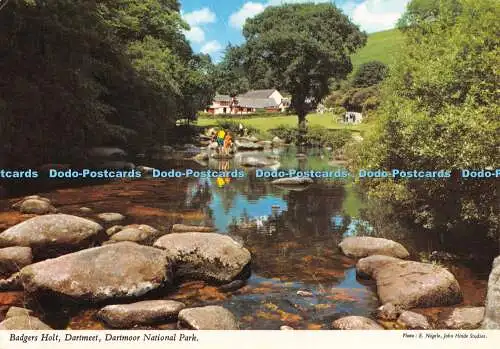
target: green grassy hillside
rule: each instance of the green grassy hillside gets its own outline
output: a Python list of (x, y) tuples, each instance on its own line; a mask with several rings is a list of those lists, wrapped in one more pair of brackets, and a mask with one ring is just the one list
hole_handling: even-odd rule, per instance
[(389, 30), (370, 34), (368, 38), (367, 45), (358, 51), (352, 58), (353, 68), (354, 66), (354, 72), (360, 64), (375, 60), (380, 61), (390, 66), (394, 62), (396, 54), (400, 52), (404, 39), (403, 34), (397, 29)]

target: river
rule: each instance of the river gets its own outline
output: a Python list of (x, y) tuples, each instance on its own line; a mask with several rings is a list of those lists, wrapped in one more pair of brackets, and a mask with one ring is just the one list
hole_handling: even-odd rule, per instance
[[(256, 179), (254, 171), (248, 170), (248, 176), (224, 181), (213, 179), (177, 179), (163, 180), (153, 179), (127, 180), (52, 190), (38, 194), (48, 197), (61, 212), (92, 218), (100, 212), (119, 212), (127, 217), (123, 225), (129, 223), (148, 224), (167, 233), (173, 223), (214, 225), (220, 233), (227, 234), (244, 243), (252, 254), (252, 275), (245, 286), (235, 291), (225, 292), (203, 282), (191, 282), (183, 284), (159, 296), (165, 299), (179, 300), (190, 306), (214, 304), (223, 305), (238, 317), (242, 329), (279, 329), (283, 324), (299, 329), (329, 329), (333, 320), (346, 315), (370, 316), (379, 305), (374, 284), (368, 281), (361, 281), (356, 278), (355, 261), (342, 255), (337, 246), (344, 236), (360, 234), (376, 234), (373, 224), (362, 217), (367, 199), (358, 194), (349, 180), (328, 180), (316, 183), (303, 190), (281, 188), (271, 184), (269, 179)], [(292, 147), (272, 151), (268, 154), (279, 159), (282, 169), (336, 170), (341, 165), (329, 162), (329, 152), (322, 150), (306, 150), (307, 157), (297, 157), (298, 150)], [(42, 318), (56, 328), (87, 329), (105, 329), (104, 325), (95, 318), (96, 308), (80, 308), (70, 312), (54, 307), (41, 314)], [(450, 267), (462, 287), (467, 305), (483, 306), (487, 282), (487, 271), (478, 271), (454, 262)], [(422, 252), (430, 252), (435, 247), (427, 235), (398, 230), (399, 241), (405, 245), (416, 260)], [(9, 207), (15, 199), (0, 200), (0, 230), (26, 219), (24, 215), (11, 211)], [(164, 160), (151, 160), (144, 165), (165, 169), (200, 166), (192, 162)], [(0, 292), (0, 306), (24, 303), (24, 295), (19, 295), (13, 300)], [(168, 323), (154, 328), (170, 329), (174, 326)], [(234, 162), (224, 163), (224, 168), (234, 169)], [(209, 166), (216, 168), (222, 164), (210, 162)], [(91, 208), (92, 212), (82, 212), (81, 207)], [(437, 313), (429, 308), (428, 315)]]

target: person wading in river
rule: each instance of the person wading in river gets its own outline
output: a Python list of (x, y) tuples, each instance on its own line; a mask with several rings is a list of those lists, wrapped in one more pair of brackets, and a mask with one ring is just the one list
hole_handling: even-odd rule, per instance
[(224, 145), (224, 140), (226, 133), (222, 128), (217, 134), (218, 152), (220, 154), (222, 154)]
[(224, 155), (229, 156), (230, 154), (230, 150), (232, 146), (232, 137), (230, 133), (231, 132), (228, 132), (225, 137), (224, 140), (224, 146), (223, 144), (224, 150)]

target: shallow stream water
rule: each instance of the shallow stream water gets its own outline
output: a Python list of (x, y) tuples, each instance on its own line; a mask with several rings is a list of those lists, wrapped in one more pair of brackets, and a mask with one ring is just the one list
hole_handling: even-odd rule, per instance
[[(271, 180), (255, 178), (255, 172), (250, 170), (246, 178), (235, 178), (226, 183), (212, 179), (179, 179), (171, 180), (145, 179), (96, 184), (77, 188), (59, 189), (40, 194), (51, 199), (61, 212), (92, 218), (100, 212), (119, 212), (127, 217), (123, 225), (131, 223), (148, 224), (167, 233), (174, 223), (214, 225), (220, 233), (228, 234), (245, 245), (252, 252), (252, 275), (245, 286), (233, 292), (222, 292), (217, 287), (200, 282), (191, 282), (180, 285), (176, 290), (163, 294), (161, 298), (181, 300), (190, 306), (214, 304), (223, 305), (237, 316), (243, 329), (279, 329), (283, 324), (299, 329), (329, 329), (332, 321), (346, 315), (370, 316), (379, 304), (373, 283), (356, 279), (355, 261), (342, 255), (337, 246), (345, 235), (370, 234), (374, 231), (370, 223), (360, 218), (364, 200), (357, 194), (349, 180), (329, 180), (315, 183), (303, 190), (281, 188), (271, 184)], [(297, 157), (297, 148), (284, 148), (267, 154), (279, 158), (281, 169), (296, 169), (333, 170), (342, 165), (329, 162), (330, 154), (326, 151), (308, 150), (305, 158)], [(77, 313), (65, 314), (59, 312), (40, 314), (51, 324), (59, 328), (84, 329), (100, 329), (105, 327), (95, 317), (96, 309), (80, 309)], [(466, 305), (481, 305), (484, 300), (487, 275), (475, 273), (465, 267), (456, 265), (451, 270), (456, 276), (464, 291)], [(26, 216), (8, 209), (14, 200), (1, 200), (0, 205), (0, 230), (26, 219)], [(425, 235), (412, 234), (401, 241), (414, 255), (428, 244)], [(144, 160), (146, 165), (162, 169), (198, 167), (194, 162), (152, 160), (148, 162)], [(24, 297), (19, 293), (14, 301), (4, 293), (0, 293), (0, 306), (24, 302)], [(298, 295), (298, 290), (313, 293), (308, 297)], [(236, 164), (230, 162), (221, 165), (232, 170)], [(82, 206), (92, 208), (92, 213), (79, 211)], [(218, 168), (221, 164), (210, 162), (209, 167)], [(174, 325), (163, 325), (158, 328), (170, 329)]]

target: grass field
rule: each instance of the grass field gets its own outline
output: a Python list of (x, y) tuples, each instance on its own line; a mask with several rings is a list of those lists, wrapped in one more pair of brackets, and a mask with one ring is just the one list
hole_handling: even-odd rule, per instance
[[(235, 117), (219, 118), (209, 118), (207, 117), (199, 118), (197, 124), (199, 126), (206, 127), (217, 126), (219, 121), (229, 120), (240, 123), (244, 125), (253, 127), (264, 133), (271, 129), (278, 127), (276, 126), (284, 125), (294, 127), (298, 127), (298, 120), (296, 115), (285, 115), (283, 116), (249, 118), (239, 118)], [(333, 115), (330, 113), (321, 114), (317, 113), (312, 113), (307, 116), (310, 126), (314, 126), (316, 125), (323, 126), (330, 129), (346, 129), (355, 132), (364, 132), (367, 128), (367, 124), (351, 125), (345, 125), (333, 120)]]
[(404, 40), (403, 34), (397, 29), (390, 30), (374, 33), (369, 35), (367, 45), (360, 50), (352, 57), (353, 71), (355, 71), (358, 66), (369, 61), (375, 60), (380, 61), (388, 65), (392, 64), (400, 51)]

